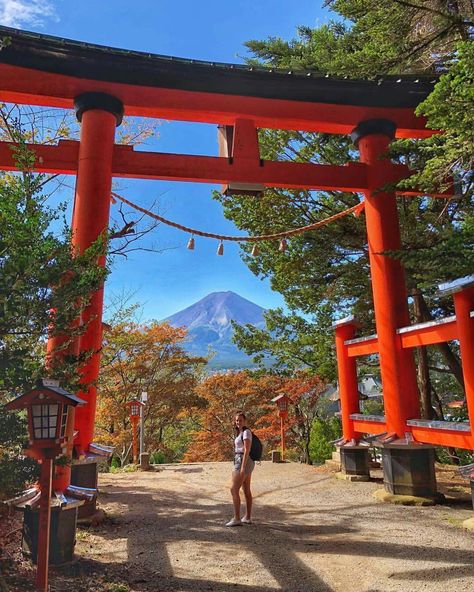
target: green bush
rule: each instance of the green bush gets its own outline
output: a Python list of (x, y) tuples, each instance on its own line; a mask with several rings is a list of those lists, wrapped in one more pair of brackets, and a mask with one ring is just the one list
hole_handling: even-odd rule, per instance
[[(301, 452), (299, 449), (295, 448), (286, 448), (285, 451), (284, 456), (284, 460), (288, 462), (300, 462), (301, 460)], [(281, 450), (278, 447), (277, 450)]]
[(124, 473), (135, 472), (139, 470), (141, 466), (130, 463), (132, 464), (129, 464), (122, 466), (124, 467), (116, 466), (110, 466), (109, 471), (109, 472), (113, 474), (120, 473)]
[(340, 437), (342, 433), (341, 428), (340, 420), (335, 417), (325, 419), (316, 419), (313, 423), (310, 436), (310, 444), (309, 448), (310, 452), (310, 458), (314, 464), (323, 463), (325, 460), (330, 459), (335, 448), (332, 442)]
[(382, 398), (372, 398), (362, 402), (362, 413), (366, 415), (384, 415), (384, 404)]
[(122, 471), (127, 473), (128, 472), (135, 472), (139, 470), (139, 465), (133, 464), (128, 464), (123, 467)]
[(117, 469), (121, 468), (121, 463), (119, 457), (115, 456), (113, 456), (110, 463), (110, 472), (113, 472), (113, 469)]
[(163, 451), (159, 450), (152, 453), (151, 452), (150, 459), (150, 463), (153, 464), (164, 464), (168, 462), (168, 461)]
[[(474, 463), (474, 453), (473, 451), (456, 448), (458, 449), (455, 449), (456, 455), (459, 459), (459, 465), (466, 465)], [(445, 447), (436, 447), (436, 457), (437, 461), (443, 464), (455, 464), (453, 458)]]
[(125, 584), (121, 584), (114, 583), (110, 584), (107, 590), (107, 592), (130, 592), (130, 588)]
[(26, 418), (20, 414), (2, 411), (0, 408), (0, 499), (6, 499), (12, 497), (22, 491), (27, 486), (38, 479), (39, 473), (39, 464), (33, 459), (23, 456), (23, 446), (28, 441)]

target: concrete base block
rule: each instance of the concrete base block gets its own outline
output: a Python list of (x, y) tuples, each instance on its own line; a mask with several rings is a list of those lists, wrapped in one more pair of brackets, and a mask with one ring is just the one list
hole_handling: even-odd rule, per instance
[(444, 502), (445, 498), (441, 493), (433, 497), (428, 497), (405, 495), (397, 495), (389, 493), (384, 488), (373, 492), (373, 497), (378, 500), (386, 503), (390, 503), (395, 505), (414, 506), (432, 506)]
[(281, 461), (281, 452), (278, 450), (272, 450), (271, 453), (271, 459), (273, 463), (280, 463)]
[(387, 444), (382, 449), (382, 463), (384, 475), (384, 485), (387, 492), (393, 495), (411, 496), (423, 498), (437, 498), (437, 488), (435, 470), (435, 462), (434, 447), (417, 445), (394, 445)]
[[(96, 461), (87, 459), (87, 461), (80, 461), (74, 462), (71, 468), (71, 485), (93, 489), (97, 489), (98, 485), (98, 465)], [(79, 519), (91, 517), (96, 513), (97, 509), (96, 501), (95, 499), (91, 502), (86, 501), (83, 505), (79, 507), (78, 516)]]
[(141, 453), (140, 456), (140, 469), (143, 471), (149, 471), (150, 469), (149, 453)]
[(367, 481), (370, 477), (369, 468), (369, 451), (367, 447), (353, 446), (347, 446), (339, 448), (341, 463), (341, 472), (347, 475), (367, 476)]
[[(51, 513), (49, 555), (49, 564), (55, 565), (59, 565), (73, 560), (76, 537), (76, 528), (78, 509), (79, 508), (76, 507), (65, 510), (58, 508), (52, 508)], [(34, 564), (37, 560), (39, 517), (39, 512), (37, 508), (34, 510), (24, 510), (24, 516), (22, 538), (22, 551), (29, 557)]]
[(352, 475), (341, 472), (336, 472), (335, 475), (337, 479), (343, 480), (351, 482), (366, 482), (370, 481), (370, 476), (368, 475)]

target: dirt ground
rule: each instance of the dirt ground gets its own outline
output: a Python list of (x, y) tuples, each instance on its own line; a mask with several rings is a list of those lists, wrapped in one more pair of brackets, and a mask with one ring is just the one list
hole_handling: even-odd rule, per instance
[[(230, 463), (166, 466), (161, 472), (101, 474), (99, 504), (109, 517), (101, 526), (78, 529), (77, 558), (72, 564), (51, 570), (51, 592), (168, 592), (214, 591), (219, 592), (417, 592), (465, 592), (474, 590), (474, 533), (461, 528), (461, 521), (474, 516), (465, 485), (457, 481), (451, 468), (439, 474), (440, 489), (452, 497), (447, 504), (433, 507), (413, 507), (395, 506), (376, 501), (372, 496), (373, 491), (382, 487), (380, 480), (368, 483), (350, 483), (338, 480), (325, 467), (315, 468), (294, 463), (276, 464), (265, 462), (255, 468), (253, 483), (255, 501), (254, 524), (227, 529), (224, 524), (232, 515), (229, 492)], [(15, 592), (32, 591), (33, 575), (29, 563), (20, 560), (12, 547), (18, 543), (19, 532), (12, 536), (9, 545), (2, 554), (7, 589)]]

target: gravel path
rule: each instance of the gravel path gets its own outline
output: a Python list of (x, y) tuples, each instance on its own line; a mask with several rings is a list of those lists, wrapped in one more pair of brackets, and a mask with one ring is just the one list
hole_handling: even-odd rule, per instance
[(466, 592), (474, 590), (474, 533), (460, 529), (460, 521), (474, 516), (467, 504), (448, 505), (425, 508), (394, 506), (377, 502), (371, 494), (381, 483), (349, 483), (337, 480), (327, 470), (298, 464), (273, 464), (265, 462), (255, 468), (253, 486), (255, 501), (254, 524), (227, 529), (223, 525), (232, 515), (229, 495), (230, 463), (167, 466), (160, 472), (101, 475), (99, 502), (112, 519), (96, 530), (82, 531), (78, 537), (77, 553), (83, 562), (111, 581), (128, 583), (132, 592), (191, 592), (209, 590), (220, 592), (419, 592)]

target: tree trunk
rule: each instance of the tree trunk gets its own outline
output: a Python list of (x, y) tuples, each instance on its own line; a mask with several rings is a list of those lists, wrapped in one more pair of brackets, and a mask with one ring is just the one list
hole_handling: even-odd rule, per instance
[[(458, 382), (464, 390), (464, 380), (462, 371), (462, 367), (459, 360), (447, 343), (435, 344), (438, 349), (443, 356), (445, 362)], [(433, 320), (433, 316), (427, 305), (423, 295), (420, 292), (418, 302), (423, 320), (426, 321)]]
[(307, 464), (312, 465), (312, 460), (310, 456), (310, 449), (309, 444), (310, 446), (310, 440), (309, 435), (308, 435), (305, 442), (306, 461)]
[(436, 415), (438, 420), (443, 421), (444, 421), (444, 413), (441, 400), (437, 392), (432, 385), (432, 393), (436, 406)]
[[(417, 347), (418, 361), (417, 374), (418, 382), (421, 398), (421, 409), (422, 419), (433, 419), (433, 406), (431, 396), (431, 384), (428, 365), (428, 356), (426, 346)], [(416, 289), (413, 294), (414, 302), (414, 314), (416, 323), (420, 323), (425, 320), (420, 303), (422, 296), (420, 291)]]

